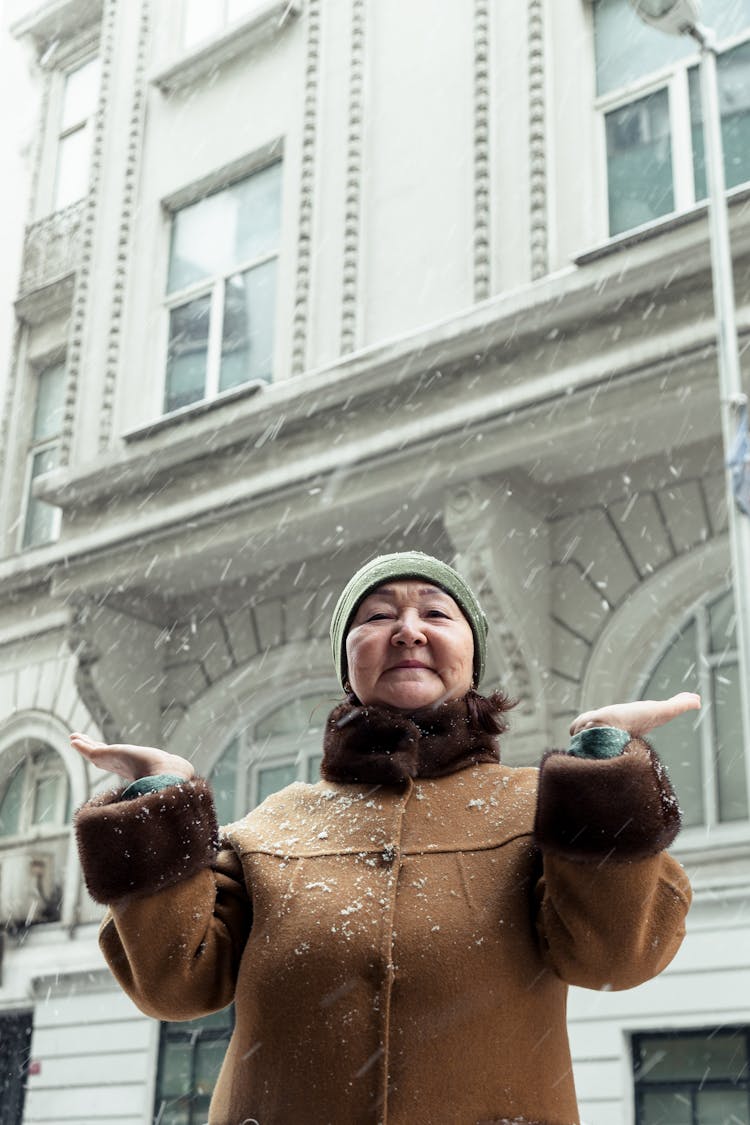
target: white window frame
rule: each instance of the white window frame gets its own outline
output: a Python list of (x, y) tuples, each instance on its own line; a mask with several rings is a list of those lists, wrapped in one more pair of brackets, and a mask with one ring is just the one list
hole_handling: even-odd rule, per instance
[[(231, 28), (236, 28), (256, 19), (258, 15), (267, 9), (269, 5), (268, 0), (255, 0), (254, 7), (238, 16), (230, 18), (228, 12), (229, 0), (219, 0), (222, 10), (215, 30), (200, 38), (188, 39), (187, 35), (188, 27), (188, 20), (187, 16), (188, 0), (182, 0), (180, 41), (184, 50), (191, 51), (213, 40), (222, 36)], [(201, 0), (205, 4), (206, 0)]]
[[(695, 185), (689, 97), (688, 72), (700, 64), (700, 54), (697, 50), (684, 58), (652, 72), (633, 82), (595, 98), (594, 106), (597, 118), (599, 181), (603, 186), (602, 209), (607, 239), (622, 238), (641, 228), (635, 227), (610, 235), (608, 158), (607, 154), (606, 117), (612, 111), (623, 108), (644, 97), (666, 88), (668, 97), (674, 209), (667, 213), (642, 225), (648, 227), (661, 223), (698, 205), (695, 196)], [(750, 41), (750, 27), (741, 33), (721, 41), (717, 46), (719, 56)]]
[[(261, 386), (273, 381), (274, 369), (269, 380), (250, 380), (224, 390), (219, 389), (226, 282), (232, 277), (280, 259), (282, 233), (280, 228), (276, 250), (234, 264), (227, 273), (216, 273), (179, 290), (166, 294), (163, 305), (164, 311), (162, 335), (162, 390), (160, 412), (163, 417), (171, 417), (193, 410), (201, 404), (233, 396), (251, 387)], [(176, 309), (206, 295), (210, 295), (209, 331), (207, 343), (204, 395), (190, 403), (170, 410), (166, 408), (167, 377), (171, 314)], [(178, 213), (209, 195), (218, 194), (278, 163), (283, 165), (283, 157), (275, 155), (273, 159), (268, 159), (248, 167), (241, 175), (233, 176), (230, 180), (205, 191), (196, 190), (193, 196), (180, 197), (179, 203), (166, 204), (168, 222), (167, 243), (167, 275), (171, 261), (172, 225)], [(276, 348), (274, 339), (273, 368), (276, 362)], [(274, 297), (274, 307), (278, 302), (278, 287)], [(283, 171), (282, 167), (282, 188), (283, 193)]]
[[(89, 115), (64, 128), (62, 123), (64, 109), (66, 84), (70, 75), (97, 59), (101, 62), (98, 50), (89, 50), (72, 57), (60, 66), (58, 74), (58, 95), (56, 99), (56, 124), (54, 142), (54, 163), (51, 190), (51, 213), (63, 211), (80, 203), (86, 196), (86, 192), (78, 199), (59, 204), (57, 199), (59, 186), (60, 158), (64, 139), (89, 126), (92, 131), (92, 146), (97, 111), (98, 95)], [(98, 80), (101, 87), (101, 72)]]
[[(0, 852), (13, 850), (20, 845), (32, 844), (37, 841), (67, 837), (71, 828), (65, 817), (66, 808), (71, 800), (71, 784), (64, 761), (54, 747), (40, 744), (32, 747), (4, 773), (0, 782), (0, 800), (5, 796), (11, 777), (18, 770), (23, 771), (24, 779), (21, 797), (21, 809), (27, 813), (21, 820), (17, 833), (11, 835), (0, 835)], [(32, 818), (36, 785), (44, 776), (58, 776), (63, 778), (65, 783), (58, 788), (56, 814), (53, 822), (45, 824), (34, 823)], [(54, 753), (56, 769), (43, 769), (41, 764), (34, 759)]]
[(709, 841), (717, 843), (746, 842), (750, 817), (750, 751), (744, 748), (746, 790), (748, 802), (748, 817), (742, 820), (720, 821), (718, 814), (718, 789), (716, 775), (716, 756), (713, 727), (711, 670), (729, 657), (738, 661), (737, 647), (720, 654), (710, 652), (708, 606), (722, 595), (722, 589), (713, 589), (698, 600), (675, 622), (669, 643), (660, 648), (640, 682), (637, 698), (641, 698), (656, 668), (676, 637), (694, 620), (696, 627), (696, 642), (699, 655), (697, 672), (703, 709), (698, 721), (701, 759), (700, 763), (704, 797), (704, 818), (701, 823), (683, 828), (678, 839), (677, 848), (703, 846)]
[(39, 381), (44, 372), (58, 366), (63, 367), (63, 380), (65, 376), (65, 356), (60, 356), (47, 358), (44, 363), (34, 363), (31, 377), (34, 384), (33, 406), (28, 424), (29, 432), (23, 480), (22, 502), (18, 532), (18, 552), (24, 552), (37, 549), (52, 544), (58, 540), (61, 528), (62, 510), (52, 504), (53, 511), (50, 537), (38, 542), (26, 542), (26, 528), (30, 509), (36, 498), (32, 495), (33, 481), (33, 463), (37, 455), (60, 446), (62, 436), (61, 432), (37, 439), (33, 435), (33, 425), (39, 394)]

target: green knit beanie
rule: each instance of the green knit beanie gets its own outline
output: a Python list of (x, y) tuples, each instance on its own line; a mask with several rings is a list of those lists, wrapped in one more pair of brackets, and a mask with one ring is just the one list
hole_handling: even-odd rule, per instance
[(347, 674), (347, 668), (345, 643), (349, 625), (361, 601), (374, 589), (390, 580), (421, 578), (442, 589), (455, 600), (470, 625), (474, 639), (474, 686), (478, 687), (484, 673), (486, 653), (487, 620), (475, 595), (469, 586), (455, 569), (438, 559), (419, 551), (408, 551), (379, 556), (367, 563), (353, 575), (343, 590), (333, 611), (330, 632), (334, 660), (339, 680), (343, 687)]

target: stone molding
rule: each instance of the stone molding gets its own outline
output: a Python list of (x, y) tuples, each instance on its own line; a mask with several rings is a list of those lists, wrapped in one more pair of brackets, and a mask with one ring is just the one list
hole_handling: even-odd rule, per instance
[(73, 600), (73, 606), (68, 631), (68, 644), (76, 659), (75, 682), (80, 697), (101, 731), (105, 742), (112, 743), (122, 742), (121, 730), (105, 702), (97, 685), (93, 672), (94, 666), (101, 660), (102, 652), (89, 636), (88, 627), (93, 603), (83, 595)]
[(150, 31), (150, 0), (142, 0), (140, 15), (132, 100), (128, 128), (127, 152), (110, 315), (109, 322), (105, 365), (103, 374), (102, 397), (99, 425), (98, 446), (100, 451), (106, 449), (111, 441), (114, 403), (122, 337), (127, 282), (130, 275), (130, 250), (133, 233), (133, 225), (138, 202), (137, 194), (140, 159), (142, 151), (146, 104), (146, 69)]
[(100, 50), (101, 63), (99, 97), (94, 123), (89, 186), (89, 191), (84, 203), (81, 232), (81, 252), (73, 299), (66, 370), (66, 384), (60, 447), (60, 464), (65, 467), (70, 463), (73, 441), (77, 401), (84, 358), (84, 339), (89, 313), (94, 238), (102, 176), (108, 104), (116, 44), (116, 21), (118, 0), (105, 0), (101, 27)]
[(340, 350), (342, 354), (351, 353), (357, 346), (357, 317), (363, 147), (365, 47), (366, 15), (365, 0), (353, 0), (352, 11), (346, 168), (342, 297)]
[(77, 202), (62, 210), (54, 213), (30, 225), (25, 232), (19, 294), (21, 300), (31, 293), (54, 283), (76, 271), (81, 247), (81, 229), (83, 213), (83, 203)]
[(312, 259), (314, 200), (315, 195), (321, 41), (321, 0), (307, 0), (307, 36), (304, 91), (297, 241), (297, 256), (292, 337), (291, 371), (294, 376), (306, 370)]
[(474, 237), (473, 250), (474, 300), (480, 302), (491, 295), (491, 234), (490, 119), (490, 85), (489, 81), (490, 51), (489, 0), (475, 0), (474, 11)]
[(546, 120), (545, 61), (544, 36), (544, 0), (528, 0), (528, 68), (529, 128), (529, 190), (531, 278), (535, 281), (548, 273), (548, 210), (547, 187)]

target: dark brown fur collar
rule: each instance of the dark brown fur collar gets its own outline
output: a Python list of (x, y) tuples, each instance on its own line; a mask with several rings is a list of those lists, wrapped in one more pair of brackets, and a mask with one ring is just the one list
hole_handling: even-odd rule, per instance
[(501, 714), (511, 705), (499, 692), (487, 699), (472, 692), (464, 698), (409, 713), (383, 705), (362, 706), (353, 696), (335, 708), (327, 719), (321, 773), (324, 779), (335, 782), (395, 785), (417, 777), (439, 777), (484, 762), (500, 762), (498, 733), (506, 727)]

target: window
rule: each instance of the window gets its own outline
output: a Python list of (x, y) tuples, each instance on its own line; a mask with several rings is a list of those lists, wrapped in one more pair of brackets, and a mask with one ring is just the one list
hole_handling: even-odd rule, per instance
[(323, 726), (335, 703), (334, 694), (320, 692), (301, 696), (293, 702), (275, 710), (231, 741), (215, 766), (209, 778), (213, 788), (220, 823), (229, 823), (243, 816), (272, 793), (294, 781), (316, 782), (319, 778)]
[(57, 151), (57, 163), (54, 196), (54, 210), (60, 210), (83, 198), (88, 192), (93, 123), (99, 88), (99, 60), (95, 56), (66, 74), (64, 79)]
[(697, 606), (660, 657), (641, 693), (642, 698), (665, 698), (681, 690), (699, 691), (704, 704), (697, 720), (686, 716), (653, 732), (649, 737), (667, 767), (682, 809), (684, 827), (702, 825), (709, 826), (748, 819), (748, 798), (746, 768), (742, 737), (734, 604), (730, 590)]
[(723, 1027), (712, 1030), (635, 1035), (633, 1039), (633, 1056), (635, 1081), (636, 1125), (750, 1125), (750, 1027), (730, 1028)]
[(277, 162), (224, 190), (209, 195), (176, 212), (173, 217), (168, 282), (169, 333), (166, 378), (165, 409), (166, 413), (249, 382), (272, 378), (274, 308), (280, 220), (281, 164)]
[(228, 1044), (234, 1023), (232, 1006), (222, 1011), (203, 1018), (184, 1022), (162, 1024), (154, 1119), (160, 1125), (202, 1125), (207, 1121), (209, 1103)]
[(40, 476), (55, 468), (59, 463), (65, 384), (65, 368), (62, 362), (42, 370), (37, 379), (36, 396), (31, 438), (27, 459), (25, 513), (23, 523), (22, 547), (27, 548), (41, 545), (54, 541), (59, 534), (60, 510), (44, 501), (33, 496), (34, 481)]
[(24, 743), (8, 753), (14, 763), (0, 784), (0, 925), (19, 931), (35, 923), (58, 921), (62, 904), (62, 886), (67, 855), (71, 814), (71, 797), (67, 774), (63, 761), (55, 751), (45, 745)]
[(190, 47), (215, 35), (262, 7), (266, 0), (185, 0), (183, 31), (183, 43), (185, 47)]
[(21, 1125), (22, 1121), (25, 1096), (25, 1087), (28, 1070), (32, 1029), (32, 1014), (22, 1013), (5, 1013), (0, 1018), (0, 1107), (3, 1125)]
[[(676, 211), (684, 210), (706, 197), (706, 185), (701, 106), (695, 44), (686, 37), (669, 36), (643, 25), (627, 0), (595, 0), (594, 15), (598, 103), (603, 119), (606, 149), (610, 235), (614, 235)], [(727, 188), (750, 181), (750, 0), (704, 0), (702, 21), (716, 31), (723, 49), (717, 63)]]

